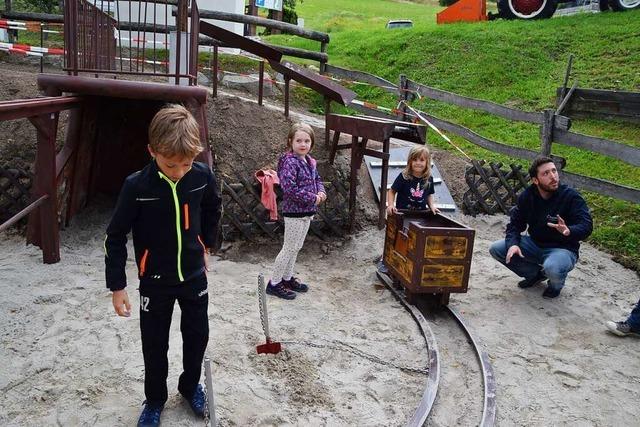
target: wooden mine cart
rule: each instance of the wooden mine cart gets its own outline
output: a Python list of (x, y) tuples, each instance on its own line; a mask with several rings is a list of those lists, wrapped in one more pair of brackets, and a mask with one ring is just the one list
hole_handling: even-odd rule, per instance
[(450, 292), (463, 293), (467, 291), (475, 231), (445, 216), (424, 211), (400, 211), (396, 214), (387, 217), (384, 252), (384, 261), (392, 277), (404, 286), (407, 300), (412, 304), (415, 300), (416, 294), (435, 294), (441, 304), (448, 305)]

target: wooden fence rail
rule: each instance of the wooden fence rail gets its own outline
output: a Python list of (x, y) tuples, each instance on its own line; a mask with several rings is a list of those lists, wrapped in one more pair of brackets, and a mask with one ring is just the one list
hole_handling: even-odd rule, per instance
[(326, 74), (330, 74), (336, 77), (352, 81), (363, 82), (380, 88), (386, 91), (399, 95), (400, 92), (396, 84), (385, 79), (365, 72), (350, 70), (327, 64), (325, 70)]
[(476, 99), (459, 95), (442, 90), (423, 85), (408, 79), (407, 84), (407, 88), (423, 97), (467, 108), (483, 111), (510, 120), (527, 122), (537, 124), (543, 124), (543, 114), (536, 112), (528, 112), (508, 107), (488, 101)]
[[(577, 88), (568, 102), (565, 108), (568, 115), (577, 116), (590, 116), (604, 118), (618, 118), (636, 123), (640, 123), (640, 93), (636, 92), (604, 90), (594, 89), (583, 89)], [(559, 105), (564, 97), (562, 92), (563, 88), (557, 88), (557, 104)]]
[[(540, 155), (550, 155), (553, 143), (557, 143), (605, 155), (635, 166), (640, 166), (640, 148), (603, 138), (581, 134), (569, 131), (571, 124), (570, 118), (559, 115), (553, 110), (546, 110), (542, 113), (523, 111), (487, 101), (466, 97), (417, 83), (402, 77), (396, 91), (389, 89), (389, 81), (373, 75), (339, 68), (328, 65), (327, 70), (335, 75), (346, 79), (357, 80), (397, 93), (401, 99), (415, 99), (414, 93), (424, 97), (459, 106), (483, 111), (510, 120), (527, 122), (540, 125), (541, 147), (540, 152), (511, 146), (488, 139), (465, 127), (423, 112), (419, 113), (440, 129), (453, 133), (482, 148), (508, 156), (525, 160), (531, 160)], [(635, 203), (640, 203), (640, 189), (614, 183), (604, 180), (563, 171), (562, 176), (563, 181), (577, 188)], [(396, 116), (362, 103), (352, 103), (350, 107), (378, 117), (397, 118)], [(607, 94), (617, 100), (625, 100), (629, 106), (631, 101), (640, 100), (640, 94), (614, 94)], [(566, 160), (560, 156), (551, 156), (561, 169), (566, 166)], [(572, 97), (581, 90), (572, 88), (571, 93)], [(635, 104), (626, 110), (634, 111)], [(567, 99), (567, 105), (571, 104), (571, 99)], [(483, 204), (474, 202), (476, 207)]]

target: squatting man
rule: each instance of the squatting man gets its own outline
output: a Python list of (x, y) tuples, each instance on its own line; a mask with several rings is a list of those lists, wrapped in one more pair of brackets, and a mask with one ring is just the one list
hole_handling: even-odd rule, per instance
[[(560, 183), (558, 170), (550, 157), (538, 157), (532, 162), (529, 172), (531, 183), (519, 196), (516, 204), (510, 212), (510, 221), (506, 228), (506, 238), (493, 243), (489, 249), (491, 256), (524, 279), (517, 284), (521, 289), (529, 288), (548, 280), (548, 284), (542, 296), (546, 298), (556, 298), (564, 286), (568, 274), (574, 267), (578, 259), (580, 242), (588, 237), (592, 231), (592, 219), (585, 201), (577, 191)], [(526, 230), (527, 234), (521, 234)]]

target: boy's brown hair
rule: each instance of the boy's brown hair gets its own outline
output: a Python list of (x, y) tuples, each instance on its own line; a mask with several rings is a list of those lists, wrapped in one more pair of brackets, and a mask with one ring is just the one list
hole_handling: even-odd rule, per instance
[(291, 127), (287, 139), (287, 144), (286, 146), (288, 150), (292, 150), (292, 141), (294, 136), (297, 131), (301, 131), (307, 133), (310, 137), (311, 141), (310, 152), (313, 148), (315, 143), (315, 134), (312, 127), (310, 125), (302, 123), (294, 123)]
[(167, 157), (179, 156), (185, 158), (194, 158), (204, 150), (200, 141), (200, 137), (199, 126), (196, 120), (186, 108), (177, 104), (169, 104), (156, 113), (152, 120), (148, 130), (149, 144), (150, 148), (155, 152)]

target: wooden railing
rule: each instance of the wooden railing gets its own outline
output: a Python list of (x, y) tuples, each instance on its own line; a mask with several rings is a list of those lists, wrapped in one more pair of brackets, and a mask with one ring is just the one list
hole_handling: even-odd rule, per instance
[(21, 219), (31, 213), (33, 219), (29, 223), (27, 241), (41, 247), (45, 264), (59, 262), (59, 237), (57, 203), (57, 178), (61, 164), (66, 162), (68, 158), (61, 158), (62, 152), (56, 157), (55, 148), (59, 111), (78, 107), (83, 100), (78, 97), (48, 97), (44, 98), (4, 101), (0, 103), (0, 120), (12, 120), (24, 118), (28, 118), (37, 129), (38, 151), (35, 167), (36, 174), (32, 192), (33, 202), (9, 219), (0, 225), (0, 233), (13, 225)]
[[(419, 96), (462, 107), (489, 113), (509, 120), (525, 122), (540, 125), (541, 144), (539, 152), (519, 147), (515, 147), (488, 139), (463, 126), (423, 112), (419, 112), (439, 129), (455, 134), (476, 145), (491, 151), (519, 159), (531, 160), (540, 155), (551, 155), (552, 144), (556, 143), (602, 154), (635, 166), (640, 166), (640, 148), (603, 138), (586, 135), (570, 131), (571, 120), (567, 117), (558, 114), (559, 110), (546, 110), (542, 112), (528, 112), (487, 101), (464, 96), (427, 86), (401, 76), (398, 84), (394, 85), (386, 79), (366, 73), (350, 70), (328, 65), (327, 72), (343, 79), (364, 82), (390, 92), (398, 94), (401, 100), (411, 100)], [(572, 173), (562, 170), (562, 181), (575, 187), (635, 203), (640, 203), (640, 189), (618, 184), (605, 180)], [(397, 117), (390, 113), (371, 108), (366, 105), (357, 105), (352, 103), (349, 107), (379, 116)], [(560, 157), (552, 156), (558, 165), (563, 168), (566, 164), (566, 160)], [(400, 117), (409, 120), (409, 115), (405, 110), (400, 112)], [(575, 88), (564, 96), (569, 100)]]
[[(316, 31), (304, 29), (295, 25), (275, 20), (258, 17), (250, 15), (243, 15), (202, 9), (200, 12), (200, 19), (210, 19), (262, 26), (268, 28), (277, 29), (285, 33), (291, 34), (320, 42), (320, 52), (264, 43), (269, 46), (280, 51), (285, 55), (290, 56), (318, 61), (320, 65), (320, 72), (323, 72), (328, 61), (328, 56), (326, 52), (330, 39), (328, 34)], [(200, 45), (209, 45), (216, 44), (215, 40), (208, 38), (200, 38)], [(218, 43), (218, 46), (226, 46)]]

